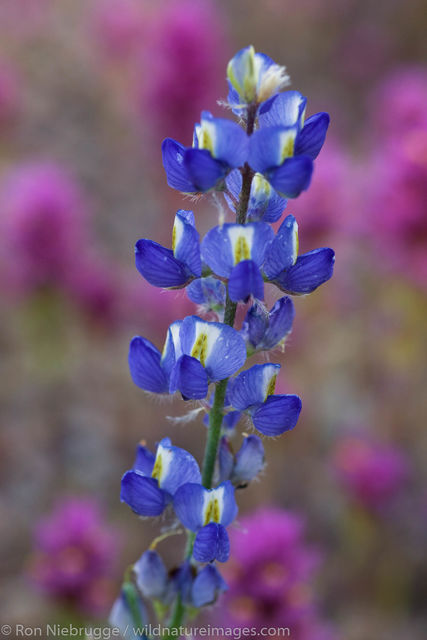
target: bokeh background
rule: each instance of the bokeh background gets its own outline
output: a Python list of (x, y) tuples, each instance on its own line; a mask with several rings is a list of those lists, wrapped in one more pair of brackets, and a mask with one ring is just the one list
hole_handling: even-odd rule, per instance
[[(234, 534), (240, 556), (225, 570), (232, 585), (230, 596), (212, 616), (240, 624), (262, 619), (295, 627), (296, 640), (425, 638), (427, 582), (426, 395), (427, 235), (427, 17), (423, 0), (372, 2), (368, 0), (169, 0), (0, 0), (0, 224), (1, 350), (0, 521), (1, 525), (0, 616), (3, 622), (34, 625), (55, 621), (105, 620), (126, 566), (137, 558), (158, 532), (158, 524), (139, 521), (119, 499), (120, 476), (131, 466), (136, 443), (142, 438), (151, 446), (164, 434), (201, 457), (204, 435), (200, 420), (175, 424), (165, 417), (183, 415), (189, 408), (179, 400), (156, 402), (132, 385), (127, 368), (128, 339), (142, 333), (161, 348), (169, 322), (196, 311), (183, 292), (160, 292), (147, 285), (133, 267), (133, 244), (143, 236), (168, 245), (175, 209), (191, 205), (167, 187), (161, 164), (160, 141), (170, 135), (189, 145), (201, 108), (222, 112), (216, 101), (226, 97), (225, 64), (236, 50), (251, 43), (287, 67), (295, 87), (308, 97), (308, 113), (329, 110), (332, 121), (327, 142), (317, 161), (311, 190), (287, 206), (299, 221), (301, 251), (331, 245), (337, 253), (334, 279), (309, 297), (297, 299), (294, 330), (286, 344), (279, 389), (302, 395), (303, 411), (296, 430), (275, 441), (265, 439), (268, 467), (263, 477), (240, 494), (241, 518)], [(203, 234), (218, 215), (208, 197), (195, 205), (198, 228)], [(170, 563), (177, 562), (178, 541), (161, 548)], [(253, 579), (260, 588), (256, 598), (244, 591)], [(264, 558), (265, 546), (276, 549), (274, 557)], [(298, 630), (299, 616), (311, 622)], [(264, 526), (266, 545), (258, 544)]]

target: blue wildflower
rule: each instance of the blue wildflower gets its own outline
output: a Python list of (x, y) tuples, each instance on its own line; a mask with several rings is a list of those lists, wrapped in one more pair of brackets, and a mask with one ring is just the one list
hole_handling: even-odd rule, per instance
[(149, 239), (139, 239), (135, 246), (135, 259), (137, 269), (149, 283), (157, 287), (172, 288), (181, 288), (185, 286), (195, 278), (200, 278), (202, 269), (199, 242), (199, 235), (195, 227), (194, 215), (192, 211), (179, 210), (175, 217), (172, 238), (172, 251)]
[(154, 550), (149, 549), (143, 553), (137, 562), (133, 565), (133, 569), (135, 576), (137, 585), (143, 596), (147, 598), (162, 601), (168, 600), (168, 596), (170, 591), (169, 586), (169, 579), (167, 570), (162, 559), (158, 553)]
[(158, 445), (155, 455), (143, 445), (138, 445), (136, 461), (133, 468), (125, 473), (121, 482), (121, 501), (129, 505), (133, 511), (142, 516), (157, 516), (162, 513), (177, 491), (183, 484), (191, 482), (200, 482), (201, 477), (198, 465), (192, 455), (185, 450), (171, 445), (170, 438), (163, 438)]
[(217, 568), (212, 564), (208, 564), (200, 570), (193, 582), (192, 589), (192, 604), (196, 607), (200, 607), (215, 603), (215, 602), (220, 594), (228, 589), (228, 587)]
[(191, 301), (201, 306), (205, 313), (212, 311), (218, 314), (223, 312), (226, 300), (226, 290), (225, 285), (215, 277), (209, 276), (194, 280), (187, 286), (186, 291), (188, 296)]
[(270, 350), (283, 343), (287, 336), (291, 331), (295, 313), (293, 302), (288, 296), (284, 296), (277, 301), (269, 313), (263, 304), (257, 303), (251, 306), (247, 313), (242, 326), (241, 332), (247, 344), (248, 355), (252, 355), (255, 351), (266, 350)]
[(264, 469), (265, 457), (264, 448), (261, 439), (255, 435), (244, 436), (243, 444), (235, 455), (228, 438), (222, 436), (219, 449), (219, 473), (221, 481), (229, 480), (238, 488), (244, 488)]
[(179, 335), (180, 345), (182, 355), (178, 358), (171, 372), (170, 385), (170, 393), (178, 389), (185, 398), (206, 398), (209, 382), (216, 382), (227, 378), (242, 367), (246, 359), (246, 349), (244, 340), (236, 330), (221, 323), (203, 321), (199, 316), (189, 316), (182, 321)]
[(319, 113), (312, 116), (304, 123), (304, 118), (306, 99), (295, 91), (289, 91), (274, 97), (260, 108), (259, 121), (260, 128), (255, 131), (250, 139), (248, 162), (254, 171), (262, 173), (278, 193), (285, 197), (294, 198), (309, 187), (313, 170), (313, 161), (317, 156), (324, 142), (330, 119), (327, 113)]
[(227, 69), (227, 77), (230, 90), (228, 98), (229, 103), (237, 110), (249, 104), (261, 103), (281, 91), (289, 84), (290, 80), (285, 67), (277, 64), (266, 54), (255, 52), (254, 46), (249, 46), (239, 51), (229, 62)]
[(129, 363), (132, 378), (136, 385), (148, 391), (159, 393), (180, 391), (185, 399), (201, 399), (206, 397), (209, 383), (227, 378), (242, 367), (246, 359), (246, 349), (244, 340), (236, 330), (222, 323), (208, 322), (196, 316), (190, 316), (181, 321), (176, 321), (169, 327), (167, 339), (162, 353), (150, 342), (144, 338), (136, 337), (130, 342)]
[(213, 271), (217, 275), (228, 279), (228, 292), (231, 300), (236, 301), (247, 300), (251, 295), (259, 300), (264, 298), (264, 286), (263, 279), (260, 269), (264, 261), (269, 245), (274, 238), (273, 229), (266, 222), (255, 222), (244, 225), (230, 223), (215, 227), (209, 231), (202, 241), (201, 248), (203, 260)]
[(129, 351), (128, 359), (131, 376), (134, 383), (139, 387), (147, 391), (155, 393), (169, 393), (169, 384), (171, 371), (177, 359), (181, 355), (180, 342), (179, 338), (182, 321), (176, 321), (169, 326), (165, 344), (162, 353), (146, 338), (139, 336), (134, 337), (131, 341)]
[(268, 127), (296, 128), (296, 135), (294, 143), (294, 155), (307, 155), (314, 160), (318, 155), (324, 143), (330, 120), (329, 114), (325, 112), (316, 113), (305, 120), (305, 115), (307, 99), (297, 91), (287, 91), (272, 98), (259, 109), (258, 120), (260, 129)]
[(217, 186), (223, 181), (230, 170), (244, 165), (247, 159), (248, 149), (248, 138), (246, 132), (236, 123), (226, 119), (214, 118), (209, 112), (203, 111), (200, 122), (195, 127), (192, 147), (186, 147), (171, 138), (166, 138), (162, 144), (162, 156), (169, 186), (185, 193), (194, 193), (205, 192)]
[(310, 293), (332, 277), (335, 258), (333, 250), (329, 248), (320, 248), (298, 256), (298, 225), (293, 215), (288, 215), (283, 222), (269, 248), (263, 267), (266, 277), (286, 293), (297, 295)]
[(288, 215), (283, 222), (270, 246), (263, 266), (263, 270), (267, 278), (285, 292), (296, 295), (309, 293), (331, 278), (335, 259), (334, 252), (328, 248), (323, 248), (311, 251), (298, 257), (298, 225), (293, 215)]
[[(265, 178), (259, 173), (255, 173), (252, 180), (246, 221), (254, 221), (275, 222), (279, 220), (287, 204), (287, 200), (279, 195)], [(240, 197), (242, 185), (242, 173), (238, 170), (234, 170), (226, 177), (226, 183), (227, 191), (223, 192), (228, 204), (233, 211), (236, 211), (236, 205)]]
[(179, 519), (184, 526), (197, 534), (194, 542), (193, 553), (194, 559), (200, 562), (227, 561), (230, 550), (229, 540), (226, 528), (236, 517), (238, 509), (235, 501), (233, 485), (228, 481), (223, 483), (216, 488), (208, 490), (200, 484), (190, 483), (182, 485), (175, 495), (173, 503), (175, 511)]
[(274, 395), (275, 382), (280, 368), (280, 364), (264, 364), (262, 365), (255, 365), (239, 374), (232, 382), (229, 394), (231, 404), (236, 409), (247, 413), (256, 429), (267, 436), (276, 436), (295, 427), (301, 410), (301, 401), (298, 396), (289, 394), (283, 395)]

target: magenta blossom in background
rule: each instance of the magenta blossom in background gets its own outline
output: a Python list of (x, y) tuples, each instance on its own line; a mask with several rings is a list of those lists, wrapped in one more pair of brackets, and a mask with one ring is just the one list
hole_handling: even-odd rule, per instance
[(351, 226), (350, 213), (354, 208), (354, 172), (347, 154), (337, 142), (328, 141), (322, 154), (322, 162), (319, 162), (313, 175), (310, 189), (302, 193), (298, 199), (293, 200), (288, 205), (289, 211), (297, 218), (301, 235), (304, 241), (304, 251), (316, 248), (333, 233), (338, 233)]
[(76, 184), (63, 168), (53, 163), (33, 163), (29, 162), (11, 170), (4, 179), (0, 187), (0, 205), (2, 213), (0, 228), (3, 241), (3, 253), (0, 257), (3, 280), (19, 290), (28, 291), (42, 286), (63, 284), (68, 272), (72, 267), (86, 242), (87, 235), (86, 222), (86, 208), (81, 194)]
[(344, 436), (334, 449), (333, 458), (333, 467), (340, 484), (351, 497), (367, 509), (377, 511), (388, 505), (398, 494), (408, 477), (409, 473), (409, 463), (404, 453), (395, 446), (380, 443), (363, 434), (357, 435)]
[(91, 27), (96, 41), (103, 54), (112, 60), (126, 61), (136, 54), (143, 48), (147, 31), (147, 12), (150, 8), (149, 4), (142, 0), (99, 0), (95, 5), (91, 19)]
[(119, 541), (117, 534), (105, 521), (97, 504), (93, 500), (78, 498), (68, 498), (57, 505), (49, 516), (42, 519), (36, 527), (34, 534), (34, 549), (30, 562), (30, 576), (34, 584), (50, 596), (73, 605), (84, 611), (96, 614), (105, 613), (113, 600), (115, 587), (114, 580)]
[(313, 640), (317, 638), (334, 638), (318, 618), (317, 606), (312, 591), (312, 583), (319, 561), (319, 555), (304, 539), (305, 527), (302, 518), (294, 513), (274, 508), (263, 508), (240, 520), (240, 530), (231, 531), (231, 560), (224, 568), (224, 573), (229, 589), (215, 613), (215, 621), (234, 627), (281, 627), (288, 626), (296, 640)]
[(226, 87), (223, 79), (223, 68), (227, 60), (228, 48), (224, 28), (224, 20), (217, 5), (209, 0), (169, 0), (158, 4), (150, 28), (139, 71), (140, 79), (140, 94), (141, 114), (144, 127), (161, 138), (166, 136), (191, 141), (194, 122), (199, 120), (201, 110), (208, 107), (215, 110), (217, 95), (226, 95)]
[(82, 253), (67, 275), (65, 282), (65, 290), (77, 307), (82, 311), (84, 315), (97, 321), (106, 326), (116, 325), (120, 320), (121, 304), (120, 302), (123, 296), (123, 287), (122, 282), (129, 274), (121, 274), (120, 269), (110, 260), (106, 260), (99, 254), (89, 253)]
[(371, 180), (371, 194), (366, 203), (367, 215), (363, 217), (366, 221), (364, 229), (374, 247), (380, 253), (382, 268), (391, 269), (395, 274), (408, 278), (425, 289), (427, 284), (427, 119), (426, 126), (409, 130), (400, 137), (398, 143), (389, 144), (373, 159), (370, 170)]
[(390, 136), (397, 141), (403, 132), (411, 130), (415, 128), (427, 126), (427, 69), (419, 67), (411, 67), (394, 70), (374, 93), (370, 100), (370, 105), (372, 125), (372, 130), (382, 136)]

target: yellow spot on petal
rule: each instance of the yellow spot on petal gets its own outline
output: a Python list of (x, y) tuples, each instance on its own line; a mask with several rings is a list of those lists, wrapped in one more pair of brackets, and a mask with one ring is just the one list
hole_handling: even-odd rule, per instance
[(266, 394), (265, 401), (270, 395), (274, 394), (276, 381), (277, 377), (277, 374), (273, 376), (272, 377), (268, 385)]
[(250, 249), (247, 241), (244, 236), (239, 236), (235, 245), (234, 256), (235, 265), (236, 264), (243, 260), (250, 260)]
[(294, 154), (294, 143), (295, 141), (293, 136), (289, 135), (288, 135), (284, 141), (283, 146), (282, 144), (281, 159), (282, 163), (285, 159), (292, 157)]
[(216, 523), (220, 522), (221, 515), (220, 510), (220, 506), (217, 498), (211, 498), (208, 503), (206, 509), (205, 515), (204, 526), (212, 522)]
[(206, 129), (202, 127), (199, 136), (198, 140), (199, 144), (199, 148), (208, 150), (213, 156), (213, 142), (212, 138), (210, 134)]
[(156, 458), (152, 473), (152, 478), (157, 479), (159, 482), (161, 477), (162, 471), (162, 462), (161, 455), (157, 454)]
[(199, 360), (204, 367), (205, 365), (208, 348), (208, 337), (206, 333), (200, 333), (200, 334), (194, 344), (191, 354), (191, 356)]
[(176, 244), (176, 237), (177, 233), (176, 231), (176, 227), (174, 224), (172, 234), (172, 248), (173, 252), (175, 252)]

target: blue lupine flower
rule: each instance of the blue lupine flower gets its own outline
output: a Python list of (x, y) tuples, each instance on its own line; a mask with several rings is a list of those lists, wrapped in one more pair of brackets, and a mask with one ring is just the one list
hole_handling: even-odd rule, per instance
[(206, 312), (213, 311), (216, 313), (221, 313), (224, 309), (226, 298), (226, 290), (225, 285), (215, 277), (209, 276), (207, 277), (199, 278), (193, 281), (187, 286), (186, 291), (188, 296), (191, 301), (202, 306), (203, 310)]
[(298, 226), (295, 219), (292, 215), (288, 215), (282, 224), (269, 248), (263, 267), (264, 272), (268, 279), (286, 293), (297, 295), (310, 293), (332, 277), (335, 255), (331, 248), (320, 248), (298, 256)]
[(228, 481), (223, 483), (216, 488), (208, 490), (200, 484), (192, 483), (184, 484), (175, 494), (173, 503), (176, 514), (183, 525), (188, 529), (197, 533), (193, 549), (193, 557), (200, 562), (211, 562), (215, 560), (222, 562), (227, 561), (230, 549), (229, 540), (226, 528), (236, 517), (238, 509), (235, 501), (233, 485)]
[(163, 163), (166, 173), (169, 186), (185, 193), (195, 193), (208, 191), (223, 181), (230, 170), (244, 165), (247, 159), (248, 149), (248, 138), (246, 132), (236, 123), (226, 119), (214, 118), (209, 112), (203, 111), (200, 122), (195, 127), (192, 147), (186, 147), (171, 138), (166, 138), (162, 144)]
[(200, 570), (195, 579), (192, 586), (192, 605), (198, 608), (215, 602), (220, 594), (228, 589), (228, 587), (217, 568), (213, 564), (209, 564)]
[(207, 322), (196, 316), (189, 316), (182, 321), (179, 334), (180, 347), (182, 355), (178, 358), (171, 372), (170, 383), (170, 393), (178, 389), (185, 398), (204, 398), (207, 394), (209, 382), (216, 382), (227, 378), (242, 367), (246, 359), (246, 348), (244, 340), (238, 332), (230, 326), (214, 322)]
[(255, 435), (245, 436), (242, 444), (238, 452), (234, 456), (230, 443), (226, 437), (221, 438), (219, 453), (219, 463), (220, 481), (230, 480), (237, 488), (244, 488), (261, 472), (264, 467), (265, 461), (264, 447), (260, 438)]
[(251, 306), (247, 313), (242, 326), (241, 332), (247, 343), (248, 354), (252, 354), (256, 351), (263, 350), (270, 350), (283, 343), (287, 336), (291, 331), (295, 313), (293, 302), (288, 296), (284, 296), (275, 303), (270, 312), (260, 303)]
[(156, 516), (162, 513), (177, 491), (184, 483), (200, 482), (201, 477), (197, 462), (190, 453), (183, 449), (172, 446), (170, 438), (163, 438), (158, 445), (155, 457), (143, 444), (138, 446), (136, 461), (133, 468), (125, 473), (121, 482), (121, 501), (127, 503), (139, 516)]
[(312, 116), (303, 124), (306, 100), (299, 92), (289, 91), (274, 97), (260, 108), (259, 121), (260, 128), (250, 137), (249, 154), (248, 161), (253, 170), (264, 175), (277, 192), (285, 197), (294, 198), (309, 186), (313, 169), (313, 161), (317, 156), (324, 142), (330, 119), (327, 113), (319, 113)]
[(139, 559), (133, 566), (133, 570), (135, 574), (136, 583), (143, 596), (149, 599), (158, 600), (164, 602), (170, 599), (168, 596), (170, 594), (168, 573), (163, 561), (159, 554), (154, 550), (149, 549), (143, 553)]
[(227, 77), (230, 89), (228, 100), (231, 105), (238, 109), (252, 103), (261, 103), (282, 90), (289, 84), (290, 80), (285, 67), (277, 64), (268, 56), (262, 53), (256, 53), (253, 46), (248, 46), (237, 53), (230, 61), (227, 68)]
[(250, 295), (258, 299), (264, 299), (264, 284), (260, 269), (264, 261), (268, 248), (274, 237), (274, 233), (269, 224), (262, 222), (257, 222), (244, 225), (230, 223), (215, 227), (208, 232), (202, 242), (201, 249), (203, 259), (216, 275), (229, 279), (228, 290), (231, 301), (246, 301)]
[(296, 137), (294, 143), (294, 155), (306, 155), (312, 158), (312, 160), (316, 159), (324, 143), (330, 120), (329, 114), (325, 112), (316, 113), (305, 120), (305, 114), (307, 99), (297, 91), (287, 91), (272, 98), (260, 108), (258, 119), (260, 129), (267, 127), (282, 127), (286, 129), (296, 127)]
[(180, 288), (185, 286), (195, 278), (200, 278), (202, 269), (199, 242), (199, 235), (195, 227), (194, 215), (192, 211), (179, 210), (175, 217), (172, 239), (172, 250), (166, 248), (156, 242), (146, 239), (140, 239), (135, 246), (135, 259), (137, 269), (149, 283), (157, 287), (172, 288)]
[(167, 339), (162, 353), (149, 341), (141, 337), (133, 338), (130, 345), (129, 364), (133, 381), (140, 388), (157, 393), (173, 393), (178, 389), (185, 399), (201, 399), (206, 397), (209, 383), (227, 378), (242, 367), (246, 359), (246, 349), (244, 340), (236, 330), (224, 324), (204, 321), (197, 316), (190, 316), (181, 321), (176, 321), (169, 327)]
[[(265, 178), (259, 173), (254, 174), (251, 185), (250, 196), (246, 218), (247, 221), (253, 221), (276, 222), (281, 216), (287, 204), (287, 200), (279, 195)], [(224, 195), (230, 208), (235, 212), (235, 203), (239, 202), (242, 184), (242, 177), (241, 172), (237, 170), (233, 170), (226, 178), (226, 187), (231, 196), (225, 192)]]
[(137, 336), (131, 340), (128, 359), (131, 376), (134, 383), (139, 387), (147, 391), (155, 393), (169, 393), (169, 384), (171, 371), (177, 359), (181, 355), (179, 335), (182, 321), (176, 321), (169, 326), (167, 337), (162, 353), (147, 339), (143, 337)]
[(274, 395), (275, 382), (280, 368), (280, 364), (264, 364), (262, 365), (255, 365), (239, 374), (232, 382), (229, 394), (231, 404), (236, 409), (248, 413), (256, 429), (267, 436), (276, 436), (295, 427), (301, 410), (301, 401), (298, 396), (289, 394), (285, 395)]
[[(114, 603), (109, 616), (109, 623), (114, 629), (119, 629), (122, 636), (128, 640), (133, 640), (137, 638), (147, 639), (147, 635), (143, 633), (143, 629), (146, 624), (148, 619), (147, 612), (133, 584), (128, 582), (122, 588), (120, 594)], [(139, 620), (137, 630), (136, 627), (135, 612), (137, 613)]]
[(313, 170), (313, 160), (307, 155), (295, 155), (295, 140), (297, 133), (297, 126), (287, 128), (283, 127), (271, 127), (260, 129), (254, 132), (250, 139), (249, 157), (248, 161), (253, 170), (262, 174), (279, 194), (288, 198), (294, 198), (309, 187)]

